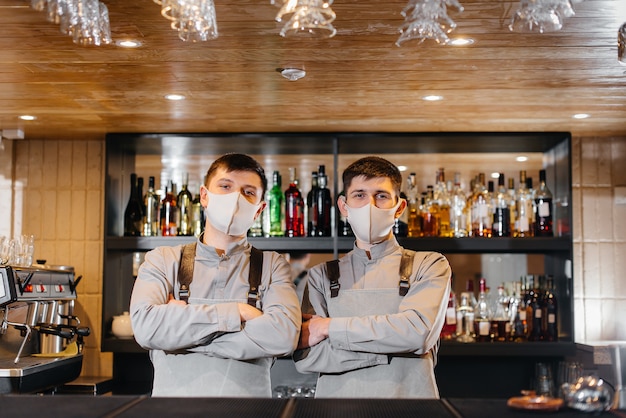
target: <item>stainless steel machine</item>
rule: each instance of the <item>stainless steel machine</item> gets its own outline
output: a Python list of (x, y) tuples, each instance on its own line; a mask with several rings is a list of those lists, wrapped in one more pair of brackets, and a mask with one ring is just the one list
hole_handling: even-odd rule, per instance
[(82, 366), (83, 339), (90, 334), (89, 328), (80, 325), (79, 318), (74, 315), (74, 306), (76, 298), (76, 287), (83, 276), (76, 278), (72, 267), (62, 266), (34, 265), (30, 267), (0, 266), (0, 393), (35, 393), (44, 391), (74, 380), (79, 376)]

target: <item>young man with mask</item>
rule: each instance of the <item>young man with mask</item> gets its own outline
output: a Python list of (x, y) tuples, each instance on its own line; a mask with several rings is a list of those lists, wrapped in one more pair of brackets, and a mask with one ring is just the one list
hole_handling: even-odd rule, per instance
[(351, 164), (343, 173), (345, 195), (337, 199), (340, 213), (347, 217), (356, 238), (353, 250), (337, 261), (318, 265), (309, 270), (309, 279), (302, 306), (303, 321), (298, 349), (294, 354), (296, 369), (303, 373), (319, 373), (316, 390), (316, 398), (438, 398), (439, 394), (434, 374), (434, 365), (440, 332), (444, 322), (450, 287), (451, 269), (445, 256), (434, 252), (415, 252), (402, 249), (391, 232), (394, 221), (406, 208), (406, 201), (400, 197), (402, 178), (397, 167), (385, 159), (377, 157), (365, 157)]
[[(253, 158), (242, 154), (226, 154), (213, 162), (206, 175), (200, 194), (206, 217), (205, 231), (194, 244), (184, 246), (160, 247), (146, 253), (145, 262), (141, 265), (132, 293), (130, 307), (132, 325), (136, 341), (144, 348), (150, 350), (150, 357), (154, 367), (153, 396), (186, 397), (271, 397), (270, 369), (275, 357), (288, 355), (296, 348), (301, 321), (299, 305), (288, 262), (278, 253), (253, 249), (246, 239), (247, 231), (265, 207), (263, 198), (267, 183), (263, 168)], [(261, 278), (257, 287), (253, 277)]]

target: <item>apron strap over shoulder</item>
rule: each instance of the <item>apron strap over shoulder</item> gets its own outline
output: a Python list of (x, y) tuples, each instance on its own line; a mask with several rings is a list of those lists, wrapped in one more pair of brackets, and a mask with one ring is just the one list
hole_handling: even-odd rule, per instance
[(331, 260), (326, 262), (326, 266), (328, 278), (330, 281), (331, 298), (337, 297), (340, 288), (339, 279), (340, 275), (339, 268), (339, 260)]
[(183, 245), (181, 255), (178, 274), (178, 280), (180, 284), (179, 299), (187, 303), (189, 296), (189, 287), (193, 277), (196, 247), (196, 242), (194, 242), (189, 244)]
[[(178, 295), (178, 299), (187, 303), (190, 295), (190, 285), (193, 279), (194, 268), (196, 248), (196, 241), (182, 246), (181, 258), (178, 273), (178, 280), (180, 285), (180, 289)], [(255, 307), (258, 299), (258, 291), (261, 281), (263, 262), (263, 252), (251, 246), (249, 278), (248, 279), (249, 285), (248, 300), (248, 304)]]
[(409, 279), (411, 275), (415, 253), (414, 251), (403, 249), (400, 267), (399, 295), (404, 296), (407, 294), (410, 287)]
[(250, 256), (249, 284), (248, 300), (248, 304), (256, 308), (256, 302), (258, 299), (258, 290), (261, 282), (261, 278), (263, 263), (263, 251), (259, 250), (252, 246)]

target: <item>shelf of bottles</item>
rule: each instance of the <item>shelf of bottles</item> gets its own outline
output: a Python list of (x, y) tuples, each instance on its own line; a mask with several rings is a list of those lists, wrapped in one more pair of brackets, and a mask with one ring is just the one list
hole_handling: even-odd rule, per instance
[[(136, 269), (136, 256), (159, 246), (184, 244), (195, 240), (204, 228), (204, 213), (197, 193), (203, 181), (197, 170), (179, 172), (180, 192), (165, 157), (172, 153), (171, 160), (194, 156), (199, 160), (194, 163), (205, 171), (216, 156), (234, 150), (252, 155), (270, 168), (265, 199), (267, 206), (262, 215), (248, 233), (248, 239), (256, 248), (281, 252), (304, 251), (337, 255), (352, 250), (354, 241), (349, 224), (336, 207), (336, 197), (341, 193), (339, 181), (340, 170), (359, 156), (391, 153), (399, 166), (405, 158), (409, 163), (403, 173), (402, 196), (408, 201), (407, 209), (394, 226), (393, 232), (404, 247), (416, 250), (434, 250), (447, 254), (520, 253), (545, 255), (545, 273), (557, 294), (566, 295), (560, 308), (562, 326), (557, 329), (555, 338), (508, 338), (500, 340), (492, 329), (488, 338), (462, 339), (464, 329), (456, 329), (457, 323), (442, 336), (442, 355), (532, 355), (540, 352), (562, 354), (573, 348), (570, 278), (563, 273), (571, 259), (570, 207), (571, 187), (569, 133), (524, 134), (339, 134), (171, 135), (164, 134), (136, 135), (112, 134), (107, 137), (107, 206), (105, 248), (105, 279), (121, 281), (118, 286), (105, 284), (103, 321), (128, 306), (132, 284), (121, 280), (122, 272)], [(423, 153), (463, 154), (472, 158), (472, 169), (461, 170), (438, 168), (431, 181), (424, 178), (424, 172), (411, 170), (412, 157)], [(477, 172), (482, 153), (536, 153), (540, 156), (525, 170), (504, 174)], [(142, 351), (133, 341), (118, 341), (109, 335), (104, 325), (102, 346), (105, 351)], [(296, 170), (297, 154), (319, 161), (311, 171)], [(513, 328), (515, 303), (510, 299), (505, 311)], [(511, 286), (507, 289), (509, 297), (519, 296), (522, 289)], [(457, 316), (456, 308), (461, 305), (461, 295), (454, 295), (455, 321)], [(288, 155), (279, 167), (271, 156)], [(137, 170), (141, 158), (153, 161)], [(538, 175), (539, 182), (532, 184), (532, 175)], [(162, 183), (157, 191), (155, 177)], [(147, 178), (147, 190), (142, 189)]]

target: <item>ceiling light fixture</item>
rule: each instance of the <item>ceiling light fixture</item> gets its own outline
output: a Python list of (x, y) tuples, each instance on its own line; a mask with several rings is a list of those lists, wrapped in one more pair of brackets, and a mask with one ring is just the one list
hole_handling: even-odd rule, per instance
[(140, 41), (130, 40), (120, 40), (115, 42), (116, 45), (120, 47), (127, 48), (137, 48), (142, 46), (142, 44)]
[(20, 114), (19, 119), (26, 121), (32, 121), (37, 119), (37, 117), (33, 115), (21, 115)]
[(427, 101), (439, 101), (443, 100), (443, 96), (437, 95), (428, 95), (422, 97), (422, 100)]
[(516, 161), (519, 162), (525, 162), (529, 159), (528, 158), (527, 156), (518, 156), (517, 158), (516, 156)]
[(306, 71), (301, 69), (293, 68), (278, 68), (277, 71), (285, 78), (291, 81), (296, 81), (306, 76)]
[(184, 95), (178, 94), (168, 94), (164, 96), (167, 100), (173, 101), (177, 101), (184, 100), (186, 97)]
[(578, 113), (580, 114), (576, 114), (572, 115), (572, 118), (575, 119), (585, 119), (590, 117), (590, 115), (585, 113)]
[(470, 38), (458, 38), (450, 40), (449, 45), (454, 46), (466, 46), (474, 44), (474, 39)]

